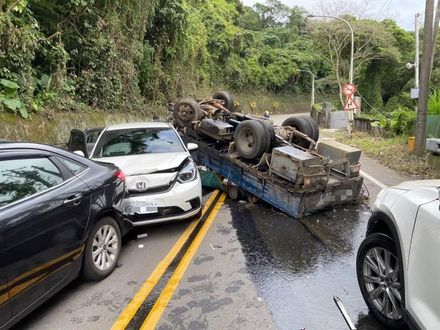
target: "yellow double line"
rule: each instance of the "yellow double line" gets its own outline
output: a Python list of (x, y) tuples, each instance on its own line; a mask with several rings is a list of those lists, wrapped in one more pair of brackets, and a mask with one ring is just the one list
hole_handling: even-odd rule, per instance
[[(190, 224), (162, 261), (156, 267), (150, 276), (141, 287), (125, 309), (120, 315), (112, 327), (113, 330), (118, 330), (125, 329), (133, 318), (140, 307), (160, 280), (171, 263), (184, 246), (186, 242), (210, 207), (220, 193), (217, 189), (211, 196), (203, 208), (202, 215), (199, 219), (192, 222)], [(223, 192), (197, 235), (194, 239), (156, 302), (147, 317), (142, 324), (141, 329), (151, 329), (155, 327), (182, 278), (192, 259), (198, 249), (214, 219), (221, 207), (226, 196)]]

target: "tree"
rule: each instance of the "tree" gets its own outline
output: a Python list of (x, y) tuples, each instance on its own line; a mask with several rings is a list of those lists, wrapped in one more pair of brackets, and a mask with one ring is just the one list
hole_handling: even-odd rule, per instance
[(316, 0), (315, 3), (315, 8), (314, 12), (319, 15), (324, 15), (337, 16), (346, 15), (351, 16), (358, 19), (367, 18), (372, 9), (374, 4), (377, 0), (340, 0), (336, 1)]
[[(399, 52), (394, 45), (395, 41), (394, 36), (388, 31), (378, 22), (368, 19), (357, 20), (353, 17), (345, 16), (345, 19), (349, 21), (355, 33), (354, 70), (354, 79), (359, 78), (359, 74), (374, 61), (396, 57)], [(337, 83), (339, 87), (339, 97), (342, 105), (344, 102), (342, 88), (343, 84), (348, 81), (349, 66), (350, 58), (350, 47), (351, 37), (348, 28), (342, 21), (335, 20), (329, 21), (311, 21), (311, 35), (316, 45), (323, 53), (332, 66), (335, 74)]]
[(258, 14), (259, 14), (261, 23), (261, 28), (267, 28), (280, 26), (284, 24), (288, 20), (290, 13), (290, 8), (282, 3), (281, 1), (277, 0), (266, 0), (265, 4), (257, 3), (253, 6)]

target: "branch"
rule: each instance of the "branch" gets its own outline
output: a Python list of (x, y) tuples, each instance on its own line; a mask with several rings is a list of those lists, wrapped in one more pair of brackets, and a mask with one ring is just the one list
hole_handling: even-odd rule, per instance
[(7, 11), (5, 12), (8, 12), (13, 9), (18, 5), (21, 0), (17, 0), (5, 10)]

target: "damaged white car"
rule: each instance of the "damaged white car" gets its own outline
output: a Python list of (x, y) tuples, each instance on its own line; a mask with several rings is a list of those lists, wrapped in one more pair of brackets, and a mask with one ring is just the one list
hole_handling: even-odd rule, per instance
[(126, 176), (126, 183), (129, 195), (125, 201), (124, 214), (134, 226), (144, 225), (166, 221), (191, 218), (200, 214), (202, 205), (201, 199), (202, 195), (201, 180), (196, 165), (192, 159), (189, 151), (197, 149), (197, 145), (191, 143), (186, 146), (174, 128), (167, 123), (153, 122), (123, 124), (106, 127), (100, 133), (96, 142), (90, 145), (87, 133), (76, 130), (72, 130), (68, 146), (69, 150), (81, 153), (95, 161), (111, 163), (122, 169)]

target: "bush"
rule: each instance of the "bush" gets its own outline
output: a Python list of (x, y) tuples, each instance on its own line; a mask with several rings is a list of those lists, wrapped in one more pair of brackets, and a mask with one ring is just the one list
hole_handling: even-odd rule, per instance
[(412, 134), (415, 126), (416, 120), (416, 112), (408, 108), (400, 107), (399, 109), (392, 112), (390, 121), (389, 126), (392, 132), (397, 135), (408, 135)]
[(428, 102), (428, 114), (433, 115), (440, 115), (440, 91), (436, 90), (430, 95), (430, 98)]

